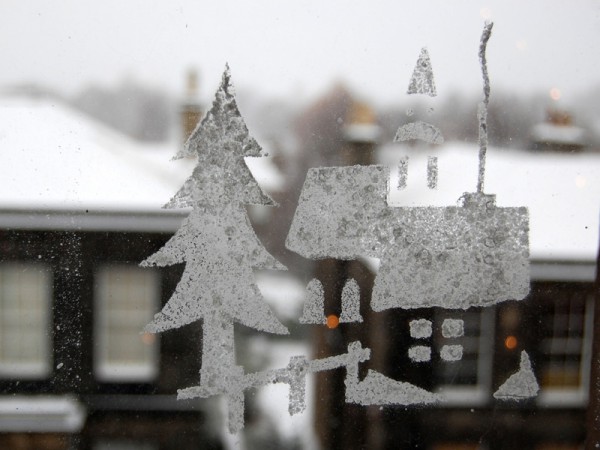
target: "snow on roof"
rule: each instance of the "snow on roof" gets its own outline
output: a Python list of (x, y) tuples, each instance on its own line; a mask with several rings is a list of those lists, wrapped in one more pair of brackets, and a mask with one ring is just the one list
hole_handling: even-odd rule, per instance
[(273, 308), (277, 316), (285, 320), (293, 320), (299, 317), (304, 303), (305, 293), (305, 286), (294, 276), (287, 272), (260, 271), (255, 273), (256, 282), (267, 303)]
[[(528, 206), (530, 215), (530, 255), (532, 260), (549, 261), (596, 261), (598, 250), (598, 238), (600, 223), (600, 155), (589, 153), (572, 154), (531, 152), (498, 148), (488, 148), (484, 192), (496, 195), (497, 206)], [(390, 189), (389, 201), (392, 206), (440, 206), (455, 205), (463, 193), (476, 191), (478, 168), (478, 148), (475, 144), (450, 143), (434, 148), (389, 145), (382, 147), (379, 156), (380, 162), (391, 166)], [(437, 156), (439, 169), (437, 190), (427, 189), (427, 156)], [(404, 155), (409, 155), (407, 189), (397, 190), (397, 161)]]
[[(245, 159), (246, 164), (259, 184), (265, 191), (270, 193), (281, 192), (285, 189), (286, 181), (283, 175), (276, 166), (272, 158), (268, 157), (250, 157)], [(265, 147), (260, 141), (261, 146)]]
[(550, 123), (541, 123), (533, 126), (531, 133), (531, 138), (533, 142), (544, 142), (567, 145), (578, 145), (582, 146), (586, 145), (587, 140), (585, 131), (583, 128), (571, 125), (558, 125)]
[(381, 134), (381, 130), (380, 127), (374, 124), (361, 124), (353, 123), (343, 127), (343, 135), (345, 139), (350, 142), (377, 142)]
[[(168, 201), (191, 173), (194, 165), (194, 160), (170, 160), (176, 152), (176, 144), (150, 145), (137, 142), (122, 135), (58, 101), (47, 97), (0, 97), (0, 209), (61, 211), (74, 210), (138, 212), (144, 211), (161, 212), (160, 207)], [(268, 158), (247, 158), (267, 162), (252, 161), (248, 165), (259, 183), (267, 190), (281, 187), (283, 178)]]

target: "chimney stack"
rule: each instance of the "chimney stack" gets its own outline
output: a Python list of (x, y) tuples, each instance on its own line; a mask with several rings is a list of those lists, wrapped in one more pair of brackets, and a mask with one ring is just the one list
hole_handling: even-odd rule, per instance
[(349, 165), (369, 165), (374, 163), (374, 154), (380, 135), (380, 127), (377, 125), (376, 116), (372, 108), (368, 104), (357, 101), (352, 101), (350, 108), (345, 117), (345, 125), (343, 129), (343, 135), (345, 144), (343, 150), (345, 163)]
[(189, 137), (196, 127), (202, 116), (202, 111), (198, 101), (198, 76), (195, 69), (188, 70), (187, 79), (187, 85), (185, 99), (182, 103), (180, 110), (180, 119), (181, 127), (182, 145), (186, 142)]

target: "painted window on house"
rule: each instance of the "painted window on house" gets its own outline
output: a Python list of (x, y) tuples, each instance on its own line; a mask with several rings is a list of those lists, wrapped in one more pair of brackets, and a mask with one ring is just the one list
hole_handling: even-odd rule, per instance
[(52, 339), (50, 334), (52, 288), (52, 275), (48, 267), (43, 264), (12, 262), (0, 263), (0, 377), (7, 378), (33, 379), (47, 377), (51, 373), (52, 357)]
[(96, 377), (103, 382), (152, 381), (158, 374), (158, 338), (154, 335), (141, 332), (145, 324), (149, 322), (158, 307), (160, 290), (160, 276), (157, 270), (142, 269), (132, 265), (105, 265), (97, 271), (95, 286), (95, 353), (94, 357)]

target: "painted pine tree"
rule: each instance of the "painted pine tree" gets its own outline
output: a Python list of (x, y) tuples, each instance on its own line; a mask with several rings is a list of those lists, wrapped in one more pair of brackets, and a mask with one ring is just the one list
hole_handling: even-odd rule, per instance
[(172, 238), (157, 252), (142, 262), (141, 266), (162, 266), (185, 263), (185, 270), (172, 296), (164, 307), (144, 329), (153, 333), (179, 327), (201, 319), (203, 324), (202, 359), (200, 386), (208, 391), (227, 392), (227, 380), (242, 369), (235, 366), (234, 343), (234, 321), (261, 331), (287, 335), (288, 330), (280, 323), (264, 300), (255, 282), (253, 269), (286, 269), (262, 246), (251, 226), (244, 206), (248, 204), (274, 205), (273, 200), (263, 192), (247, 167), (243, 157), (265, 156), (263, 150), (250, 135), (236, 104), (229, 68), (226, 68), (212, 107), (191, 135), (178, 157), (196, 155), (198, 162), (192, 174), (172, 199), (166, 204), (166, 208), (191, 207), (192, 211)]

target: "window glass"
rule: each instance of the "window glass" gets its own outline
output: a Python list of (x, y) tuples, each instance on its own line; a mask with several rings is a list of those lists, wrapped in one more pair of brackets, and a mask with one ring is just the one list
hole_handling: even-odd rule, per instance
[(52, 277), (48, 267), (42, 264), (12, 262), (0, 264), (0, 376), (11, 378), (34, 378), (45, 377), (50, 373), (52, 357), (52, 341), (49, 327), (52, 314)]
[(123, 265), (103, 266), (97, 273), (95, 305), (95, 373), (101, 381), (150, 381), (158, 374), (158, 343), (156, 335), (140, 332), (151, 319), (158, 306), (160, 277), (158, 271)]
[(167, 450), (222, 448), (493, 450), (579, 450), (597, 427), (588, 425), (598, 384), (592, 351), (596, 313), (600, 182), (600, 63), (600, 6), (593, 0), (579, 2), (503, 0), (358, 3), (343, 0), (170, 2), (69, 2), (63, 8), (42, 0), (0, 2), (0, 112), (0, 449)]

